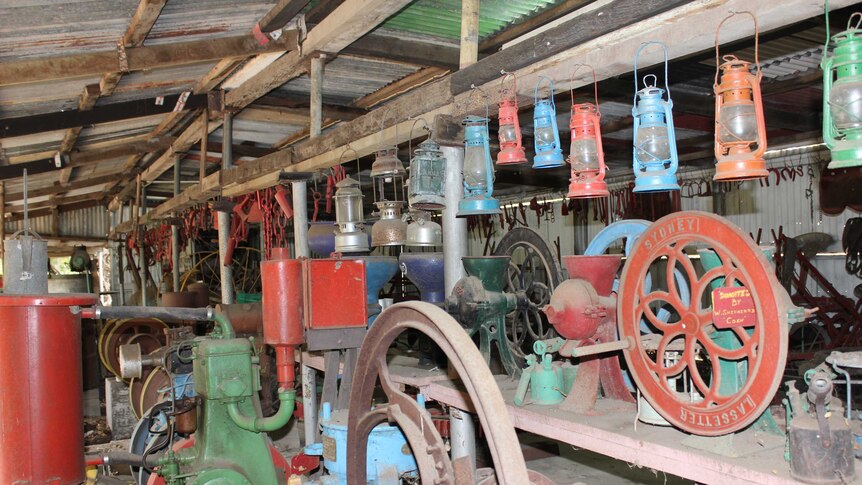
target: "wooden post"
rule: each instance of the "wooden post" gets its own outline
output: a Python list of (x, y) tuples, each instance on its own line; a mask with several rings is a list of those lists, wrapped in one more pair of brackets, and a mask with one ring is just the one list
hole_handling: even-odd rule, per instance
[(202, 132), (200, 146), (201, 155), (199, 165), (199, 182), (202, 184), (206, 176), (207, 150), (208, 128), (209, 113), (208, 109), (204, 109), (202, 116)]
[(459, 68), (462, 69), (478, 62), (478, 36), (480, 0), (462, 0), (461, 34), (460, 53)]
[(311, 59), (310, 79), (311, 83), (310, 92), (310, 138), (314, 138), (320, 135), (322, 128), (322, 105), (323, 107), (322, 96), (324, 68), (326, 60), (326, 54), (319, 54)]

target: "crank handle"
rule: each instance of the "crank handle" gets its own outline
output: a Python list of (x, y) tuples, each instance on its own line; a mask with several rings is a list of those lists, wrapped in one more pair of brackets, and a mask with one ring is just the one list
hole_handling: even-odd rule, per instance
[(627, 337), (620, 340), (581, 347), (572, 348), (568, 345), (566, 345), (560, 350), (560, 354), (569, 357), (580, 357), (622, 350), (630, 350), (634, 348), (634, 343), (632, 337)]

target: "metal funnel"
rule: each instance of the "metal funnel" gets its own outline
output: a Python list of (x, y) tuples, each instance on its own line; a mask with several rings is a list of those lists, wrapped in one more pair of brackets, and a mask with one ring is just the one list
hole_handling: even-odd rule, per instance
[(479, 257), (465, 257), (461, 259), (466, 272), (469, 276), (473, 276), (482, 281), (484, 287), (487, 291), (500, 292), (504, 291), (507, 281), (507, 274), (510, 260), (510, 256), (483, 256)]
[(614, 280), (621, 263), (622, 255), (596, 255), (592, 256), (580, 255), (570, 255), (562, 258), (570, 279), (582, 279), (590, 283), (595, 288), (597, 295), (606, 296), (611, 294)]
[(399, 258), (401, 270), (407, 277), (419, 290), (422, 302), (439, 303), (445, 301), (444, 274), (444, 261), (442, 252), (429, 252), (427, 253), (402, 253)]

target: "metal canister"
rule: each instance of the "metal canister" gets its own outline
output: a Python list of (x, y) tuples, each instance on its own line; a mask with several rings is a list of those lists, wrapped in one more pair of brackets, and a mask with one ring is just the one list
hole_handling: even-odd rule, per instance
[(80, 317), (70, 311), (70, 306), (84, 306), (96, 304), (97, 296), (89, 294), (0, 295), (0, 319), (3, 335), (0, 341), (0, 388), (4, 393), (0, 406), (0, 483), (56, 484), (61, 485), (82, 483), (85, 478), (83, 460), (81, 329)]
[(272, 252), (272, 259), (261, 262), (262, 297), (263, 313), (264, 339), (265, 343), (276, 346), (281, 345), (301, 345), (304, 341), (302, 313), (303, 300), (302, 291), (302, 265), (300, 260), (294, 259), (289, 259), (289, 253), (274, 248)]

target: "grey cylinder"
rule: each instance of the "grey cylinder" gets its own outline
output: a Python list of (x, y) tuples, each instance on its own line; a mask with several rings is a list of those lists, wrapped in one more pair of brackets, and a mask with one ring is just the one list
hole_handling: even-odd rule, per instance
[(48, 261), (47, 242), (28, 235), (24, 235), (11, 239), (4, 240), (3, 279), (5, 294), (48, 294)]

